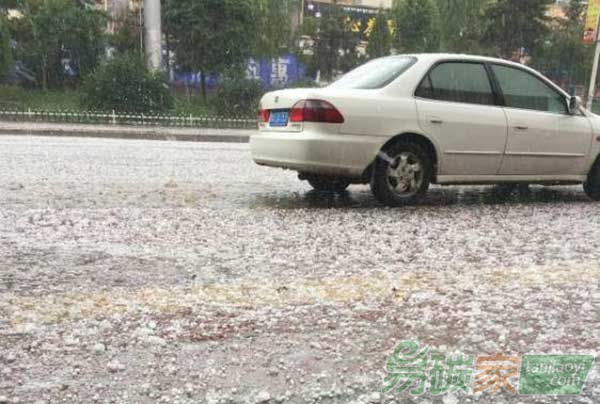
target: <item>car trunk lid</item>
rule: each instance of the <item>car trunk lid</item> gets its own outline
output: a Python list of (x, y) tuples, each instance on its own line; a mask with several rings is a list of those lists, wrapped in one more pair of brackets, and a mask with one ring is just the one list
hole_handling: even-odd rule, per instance
[(290, 122), (289, 117), (289, 113), (293, 106), (303, 100), (310, 98), (314, 98), (320, 89), (312, 89), (292, 89), (280, 90), (267, 93), (261, 100), (260, 105), (261, 110), (268, 111), (266, 117), (268, 122), (259, 122), (260, 131), (275, 131), (298, 132), (302, 131), (304, 126), (302, 122)]

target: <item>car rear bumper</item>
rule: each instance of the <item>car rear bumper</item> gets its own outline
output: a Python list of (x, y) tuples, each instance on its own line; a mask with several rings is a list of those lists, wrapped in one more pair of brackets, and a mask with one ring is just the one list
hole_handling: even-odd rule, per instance
[(299, 132), (274, 132), (262, 131), (258, 134), (251, 136), (250, 141), (252, 156), (257, 164), (288, 169), (310, 173), (344, 176), (354, 178), (360, 178), (373, 161), (386, 139), (374, 136), (362, 136), (339, 134), (324, 134), (307, 131)]

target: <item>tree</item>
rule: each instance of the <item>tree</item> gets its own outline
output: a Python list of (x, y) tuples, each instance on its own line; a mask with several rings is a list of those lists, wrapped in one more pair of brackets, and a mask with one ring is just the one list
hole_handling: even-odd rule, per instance
[(115, 17), (114, 22), (116, 27), (116, 31), (109, 39), (109, 41), (116, 51), (122, 53), (136, 53), (141, 52), (140, 45), (142, 32), (142, 28), (140, 25), (139, 17), (134, 13), (128, 10), (123, 13)]
[(407, 52), (417, 52), (438, 50), (440, 41), (439, 23), (440, 19), (438, 10), (433, 0), (394, 0), (392, 11), (396, 24), (396, 45), (399, 50)]
[(255, 47), (254, 56), (272, 58), (280, 55), (282, 51), (289, 51), (293, 46), (293, 31), (290, 22), (292, 8), (297, 7), (297, 0), (254, 0), (256, 4), (255, 6), (258, 12), (256, 25), (254, 29), (259, 33), (256, 37), (257, 42)]
[(329, 14), (319, 19), (318, 35), (314, 39), (314, 55), (312, 59), (313, 70), (319, 71), (324, 79), (328, 81), (334, 79), (337, 73), (347, 71), (355, 67), (359, 61), (356, 49), (360, 38), (358, 33), (353, 33), (350, 28), (347, 18), (343, 13), (341, 7), (333, 5)]
[(70, 0), (47, 0), (42, 2), (27, 1), (19, 3), (23, 17), (16, 22), (14, 28), (15, 38), (18, 44), (18, 56), (25, 61), (36, 73), (45, 90), (50, 86), (61, 86), (70, 77), (65, 74), (64, 61), (70, 59), (70, 66), (74, 68), (79, 78), (94, 70), (104, 50), (104, 34), (106, 18), (104, 14), (89, 7)]
[(165, 16), (166, 30), (173, 39), (173, 48), (175, 52), (177, 61), (184, 68), (201, 73), (201, 84), (203, 96), (206, 100), (206, 83), (205, 79), (207, 74), (224, 72), (229, 69), (239, 69), (251, 54), (256, 41), (256, 11), (253, 0), (165, 0)]
[(0, 13), (2, 14), (6, 14), (8, 10), (13, 9), (18, 7), (19, 0), (0, 0)]
[(320, 19), (313, 16), (304, 16), (300, 30), (300, 34), (313, 38), (317, 36), (318, 31), (319, 27), (319, 21)]
[(533, 53), (543, 42), (550, 28), (549, 19), (546, 14), (549, 5), (555, 1), (552, 0), (497, 0), (495, 4), (491, 5), (485, 13), (485, 18), (487, 25), (484, 35), (484, 42), (493, 49), (498, 56), (506, 58), (512, 58), (514, 52), (522, 48), (529, 54)]
[(557, 80), (583, 84), (589, 77), (593, 54), (593, 47), (582, 44), (582, 36), (584, 31), (586, 3), (582, 0), (571, 0), (565, 11), (566, 18), (558, 18), (551, 22), (551, 28), (533, 54), (532, 66), (543, 71), (552, 78)]
[(6, 78), (9, 72), (12, 67), (13, 62), (12, 55), (12, 50), (10, 44), (10, 35), (7, 22), (4, 16), (0, 14), (0, 81)]
[(82, 88), (82, 103), (88, 108), (106, 111), (133, 112), (143, 113), (162, 112), (172, 107), (173, 101), (163, 76), (159, 73), (152, 73), (148, 71), (142, 58), (134, 54), (118, 54), (113, 58), (106, 60), (91, 74), (85, 78)]
[(217, 91), (217, 96), (214, 103), (217, 112), (223, 115), (253, 116), (256, 112), (256, 108), (259, 103), (261, 98), (264, 94), (264, 90), (260, 81), (236, 78), (229, 78), (221, 82)]
[(389, 14), (380, 9), (375, 19), (372, 30), (369, 36), (369, 40), (367, 48), (367, 53), (370, 58), (375, 58), (389, 55), (392, 47), (392, 33), (390, 32), (389, 19)]
[(279, 56), (283, 53), (294, 49), (294, 33), (290, 22), (292, 9), (299, 6), (297, 0), (255, 0), (258, 13), (258, 18), (257, 25), (255, 29), (258, 34), (256, 38), (257, 41), (253, 52), (253, 56), (271, 59), (275, 58), (277, 80), (279, 77)]
[(493, 4), (493, 0), (436, 0), (439, 13), (444, 18), (440, 18), (441, 44), (441, 49), (451, 52), (458, 52), (478, 54), (485, 53), (488, 51), (482, 42), (484, 31), (486, 27), (484, 16), (489, 6)]

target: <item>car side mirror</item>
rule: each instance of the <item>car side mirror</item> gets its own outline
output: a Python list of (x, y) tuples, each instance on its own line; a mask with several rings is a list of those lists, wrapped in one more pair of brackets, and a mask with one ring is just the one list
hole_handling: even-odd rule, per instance
[(580, 97), (576, 96), (570, 96), (568, 100), (568, 108), (570, 115), (574, 115), (579, 111), (582, 106), (582, 101)]

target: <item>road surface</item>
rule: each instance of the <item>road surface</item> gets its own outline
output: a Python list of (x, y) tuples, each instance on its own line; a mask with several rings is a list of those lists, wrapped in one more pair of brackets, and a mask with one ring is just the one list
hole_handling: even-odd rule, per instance
[[(291, 172), (254, 166), (247, 145), (5, 136), (0, 140), (0, 402), (19, 403), (431, 403), (597, 403), (600, 397), (597, 355), (600, 337), (600, 204), (589, 202), (579, 187), (531, 188), (530, 192), (506, 196), (493, 187), (436, 187), (420, 206), (392, 210), (378, 205), (366, 186), (352, 186), (347, 194), (335, 196), (314, 193)], [(407, 392), (382, 394), (385, 361), (401, 341), (414, 341), (444, 354), (472, 355), (550, 353), (592, 354), (597, 358), (581, 395), (570, 397), (479, 393), (412, 396)]]

